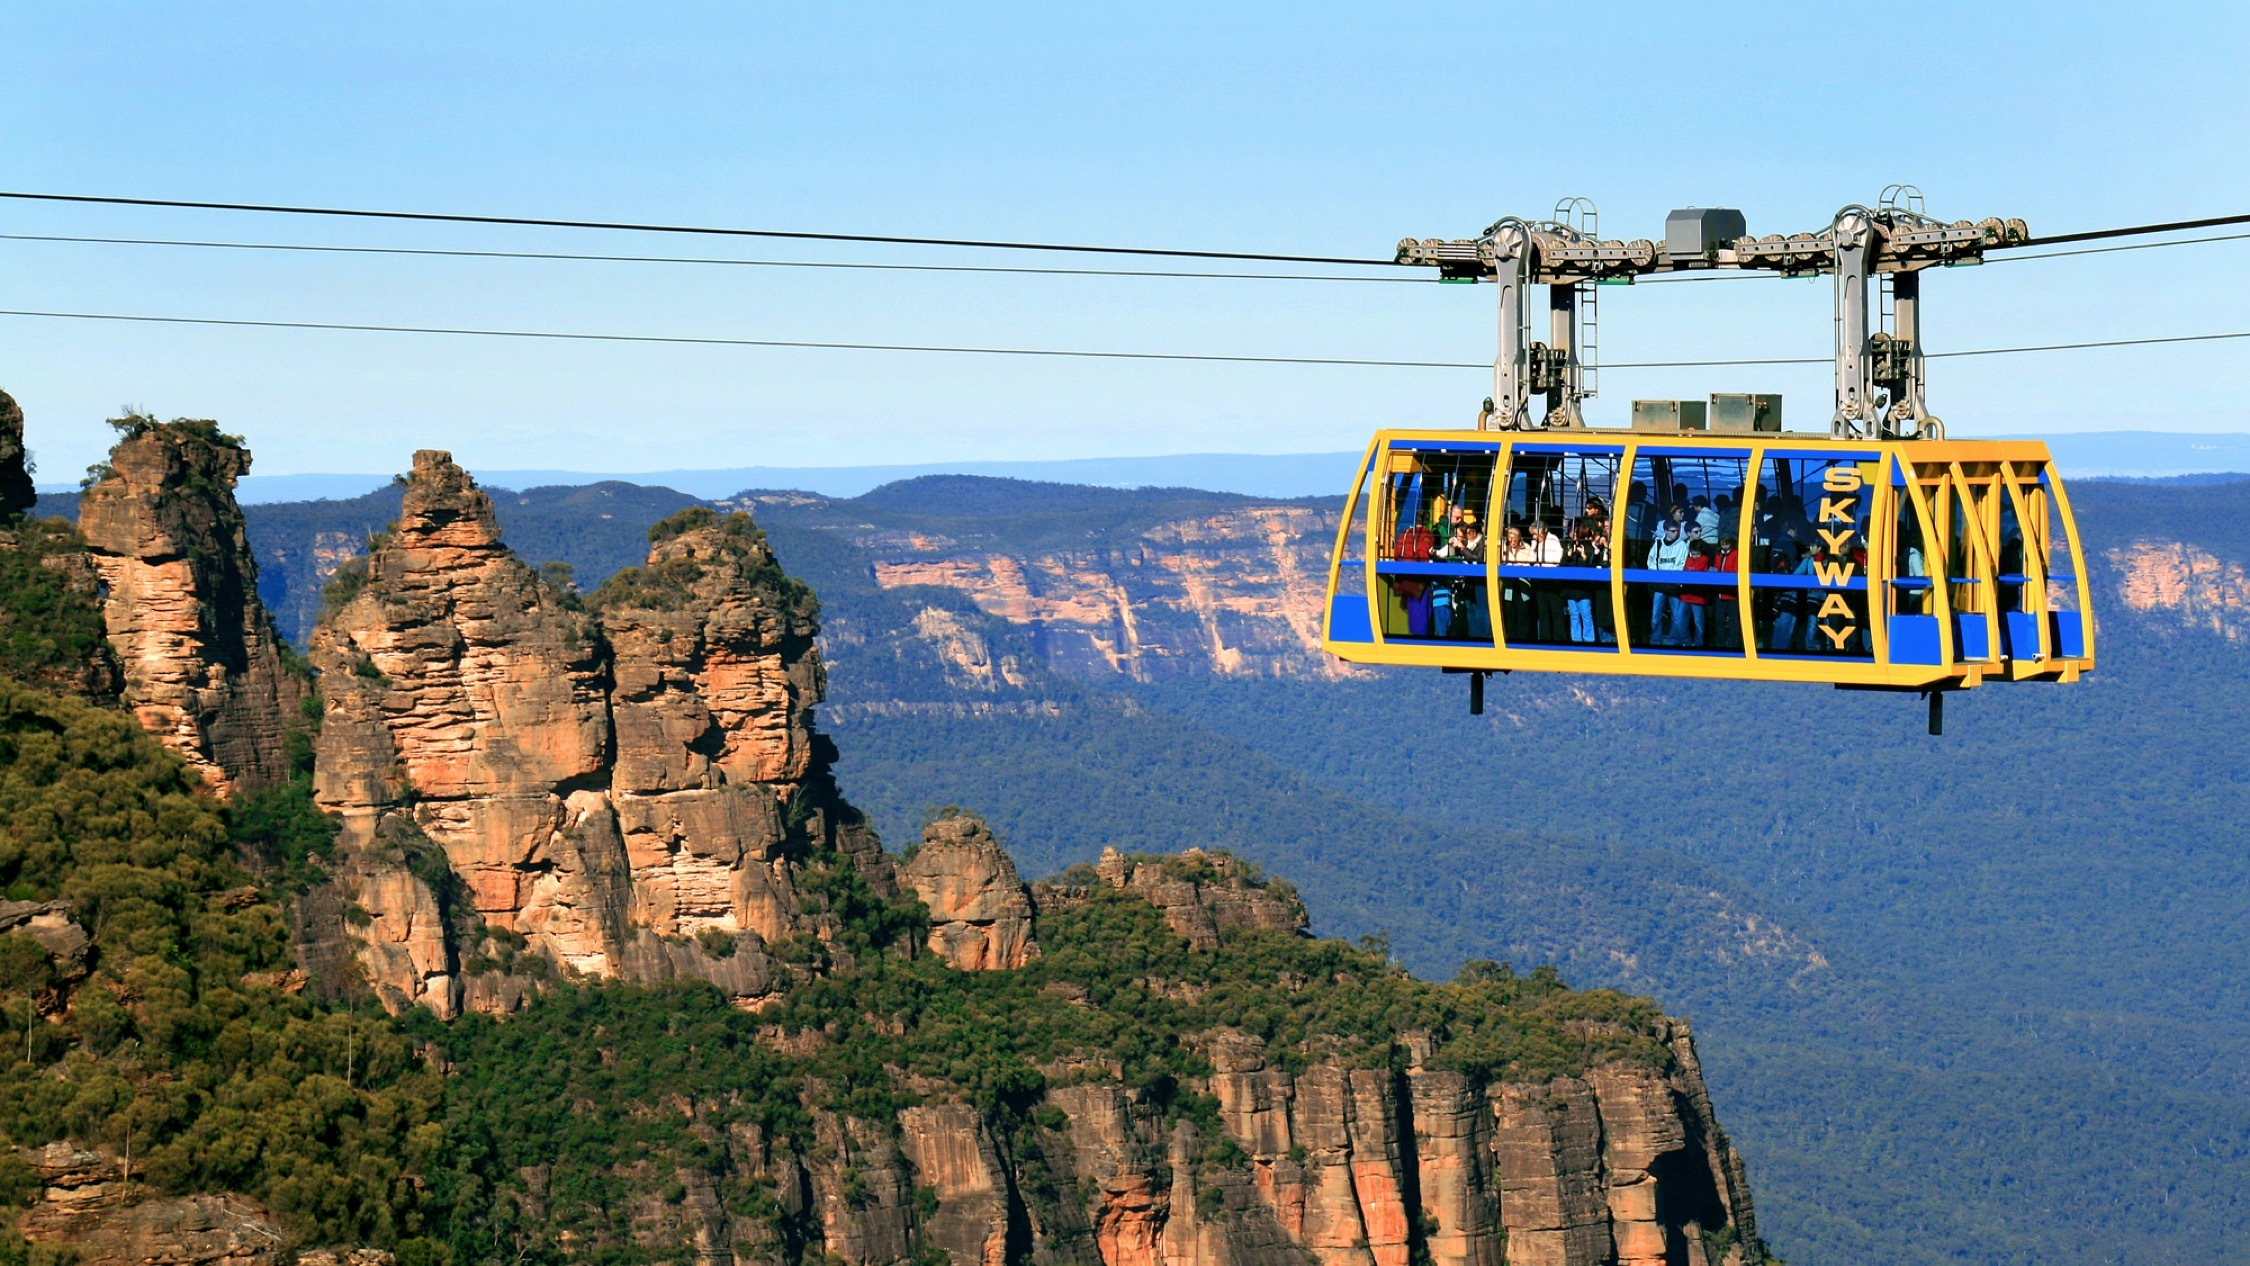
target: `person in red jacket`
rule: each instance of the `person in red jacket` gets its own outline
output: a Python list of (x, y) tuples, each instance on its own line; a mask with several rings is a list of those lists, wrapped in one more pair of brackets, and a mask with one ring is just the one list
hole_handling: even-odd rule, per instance
[[(1686, 648), (1701, 648), (1706, 644), (1707, 624), (1707, 610), (1711, 597), (1711, 586), (1690, 583), (1682, 586), (1680, 597), (1680, 626), (1676, 631), (1676, 645)], [(1715, 570), (1713, 547), (1700, 539), (1691, 543), (1684, 570), (1692, 575), (1699, 573), (1708, 574)]]
[[(1742, 650), (1737, 590), (1732, 584), (1715, 589), (1711, 611), (1712, 625), (1710, 643), (1713, 647), (1732, 650)], [(1736, 541), (1732, 533), (1722, 537), (1713, 569), (1732, 578), (1739, 573), (1740, 560)]]
[[(1426, 637), (1431, 635), (1431, 604), (1428, 581), (1420, 577), (1393, 576), (1387, 582), (1402, 601), (1407, 624), (1406, 637)], [(1393, 558), (1398, 561), (1429, 562), (1436, 539), (1430, 528), (1417, 521), (1398, 533), (1394, 541)]]

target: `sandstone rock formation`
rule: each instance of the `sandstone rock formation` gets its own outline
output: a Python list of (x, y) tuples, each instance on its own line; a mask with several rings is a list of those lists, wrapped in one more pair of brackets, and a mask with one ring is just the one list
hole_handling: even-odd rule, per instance
[(1137, 893), (1164, 912), (1168, 925), (1196, 950), (1216, 949), (1223, 928), (1262, 928), (1304, 935), (1310, 917), (1289, 885), (1263, 882), (1253, 875), (1248, 864), (1232, 854), (1191, 849), (1179, 855), (1153, 859), (1129, 859), (1112, 848), (1105, 848), (1094, 870), (1105, 884)]
[(972, 815), (941, 818), (926, 826), (921, 846), (899, 871), (902, 884), (914, 890), (931, 913), (930, 950), (961, 970), (993, 970), (1021, 968), (1039, 953), (1032, 934), (1033, 906), (1012, 862), (984, 822)]
[(710, 979), (748, 1006), (776, 995), (777, 974), (764, 946), (822, 925), (800, 906), (785, 845), (793, 838), (846, 852), (886, 891), (891, 880), (879, 847), (829, 789), (810, 718), (822, 688), (811, 595), (783, 576), (749, 518), (693, 509), (658, 526), (647, 566), (622, 573), (583, 604), (545, 583), (501, 542), (490, 499), (444, 452), (417, 452), (398, 523), (339, 575), (338, 599), (310, 639), (326, 717), (316, 752), (316, 797), (342, 819), (336, 887), (365, 920), (350, 950), (388, 1005), (505, 1010), (521, 999), (526, 980), (503, 970), (518, 952), (585, 975), (650, 980), (686, 974)]
[(65, 1246), (76, 1266), (281, 1266), (297, 1259), (270, 1215), (253, 1201), (234, 1195), (157, 1196), (132, 1181), (120, 1158), (59, 1142), (21, 1155), (40, 1182), (41, 1192), (18, 1224), (23, 1238), (33, 1243)]
[(110, 641), (124, 669), (123, 701), (146, 727), (222, 794), (273, 783), (288, 776), (287, 727), (296, 721), (308, 686), (284, 665), (280, 641), (256, 594), (257, 570), (232, 488), (251, 462), (240, 442), (206, 421), (132, 419), (111, 455), (108, 473), (80, 499), (80, 525), (107, 593), (104, 613)]
[(24, 413), (12, 396), (0, 390), (0, 525), (32, 508), (37, 498), (24, 439)]
[[(1032, 1135), (1003, 1140), (970, 1105), (949, 1101), (907, 1108), (891, 1130), (886, 1123), (818, 1114), (818, 1146), (784, 1168), (762, 1150), (751, 1169), (774, 1180), (813, 1230), (800, 1248), (859, 1265), (900, 1260), (929, 1247), (984, 1266), (1026, 1261), (1094, 1266), (1571, 1266), (1749, 1266), (1766, 1261), (1740, 1162), (1712, 1119), (1687, 1026), (1667, 1022), (1661, 1035), (1677, 1058), (1669, 1069), (1609, 1062), (1574, 1077), (1492, 1084), (1425, 1063), (1427, 1045), (1406, 1034), (1404, 1070), (1327, 1061), (1293, 1074), (1269, 1059), (1260, 1041), (1232, 1031), (1210, 1035), (1213, 1074), (1187, 1089), (1212, 1096), (1237, 1160), (1214, 1161), (1216, 1140), (1114, 1080), (1050, 1085), (1040, 1102), (1055, 1118)], [(743, 1260), (780, 1263), (786, 1254), (774, 1248)]]

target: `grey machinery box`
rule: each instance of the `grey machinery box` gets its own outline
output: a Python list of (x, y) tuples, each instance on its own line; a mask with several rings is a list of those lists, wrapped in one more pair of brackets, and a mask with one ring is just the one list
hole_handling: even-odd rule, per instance
[(1706, 402), (1698, 400), (1634, 400), (1631, 412), (1631, 429), (1635, 431), (1661, 432), (1702, 431), (1706, 429)]
[(1664, 251), (1675, 261), (1691, 258), (1700, 258), (1717, 249), (1731, 249), (1736, 241), (1746, 235), (1746, 221), (1740, 210), (1721, 208), (1688, 208), (1671, 211), (1666, 217)]
[(1714, 393), (1709, 398), (1708, 429), (1714, 432), (1740, 434), (1780, 432), (1782, 428), (1782, 397), (1778, 394), (1754, 393)]

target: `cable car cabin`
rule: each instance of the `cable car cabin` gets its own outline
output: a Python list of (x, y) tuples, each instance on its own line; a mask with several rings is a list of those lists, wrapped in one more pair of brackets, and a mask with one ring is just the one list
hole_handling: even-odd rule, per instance
[(1352, 490), (1331, 563), (1323, 648), (1346, 661), (1480, 672), (1523, 670), (1787, 681), (1939, 692), (2000, 680), (2074, 681), (2095, 664), (2083, 550), (2045, 444), (2019, 441), (1874, 440), (1780, 433), (1659, 435), (1581, 429), (1516, 432), (1384, 431), (1375, 438)]
[[(1323, 648), (1347, 662), (1427, 666), (1471, 673), (1471, 711), (1480, 710), (1483, 673), (1520, 670), (1805, 682), (1927, 693), (1933, 734), (1939, 732), (1943, 693), (1996, 680), (2073, 682), (2095, 665), (2083, 549), (2046, 446), (2034, 441), (1950, 441), (1926, 403), (1922, 276), (2030, 241), (2022, 220), (1940, 221), (1922, 213), (1920, 191), (1893, 185), (1874, 209), (1847, 205), (1820, 232), (1752, 237), (1736, 209), (1682, 208), (1667, 216), (1664, 241), (1601, 239), (1590, 202), (1566, 198), (1549, 221), (1503, 218), (1474, 239), (1401, 241), (1396, 261), (1438, 268), (1443, 279), (1494, 284), (1500, 320), (1491, 391), (1472, 431), (1381, 431), (1355, 481), (1331, 564)], [(1781, 432), (1778, 395), (1713, 395), (1709, 401), (1635, 401), (1631, 429), (1589, 428), (1586, 407), (1597, 394), (1599, 288), (1670, 273), (1676, 280), (1716, 271), (1832, 276), (1836, 401), (1827, 435)]]

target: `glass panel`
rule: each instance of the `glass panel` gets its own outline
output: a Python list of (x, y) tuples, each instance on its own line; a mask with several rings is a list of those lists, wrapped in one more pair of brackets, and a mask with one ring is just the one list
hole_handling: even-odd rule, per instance
[(1614, 505), (1620, 458), (1619, 453), (1517, 450), (1512, 455), (1504, 502), (1506, 513), (1501, 558), (1504, 631), (1510, 646), (1615, 645), (1615, 626), (1609, 573), (1610, 506)]
[(1770, 455), (1761, 471), (1753, 535), (1753, 621), (1760, 653), (1865, 658), (1872, 656), (1867, 593), (1867, 522), (1881, 470), (1881, 460), (1861, 454), (1822, 455)]
[(1356, 497), (1345, 508), (1342, 521), (1347, 527), (1343, 534), (1336, 585), (1337, 597), (1363, 597), (1366, 591), (1365, 568), (1365, 521), (1363, 517), (1371, 505), (1379, 503), (1379, 478), (1371, 477), (1361, 484)]
[(1930, 563), (1921, 524), (1908, 489), (1901, 487), (1896, 490), (1896, 517), (1894, 534), (1893, 581), (1893, 613), (1903, 615), (1927, 615), (1935, 613), (1929, 575)]
[(1996, 574), (1999, 609), (2004, 612), (2021, 612), (2026, 591), (2024, 532), (2012, 498), (2004, 487), (1993, 485), (1990, 494), (1998, 510), (1997, 559)]
[(2043, 484), (2027, 491), (2027, 501), (2032, 508), (2034, 518), (2044, 521), (2040, 544), (2044, 549), (2048, 570), (2048, 606), (2050, 611), (2076, 611), (2079, 607), (2078, 580), (2059, 506), (2049, 489)]
[(1628, 630), (1634, 646), (1661, 649), (1740, 651), (1742, 645), (1734, 574), (1741, 562), (1737, 538), (1748, 473), (1748, 457), (1642, 451), (1636, 458), (1625, 504), (1625, 558)]
[(1491, 620), (1486, 608), (1484, 519), (1489, 504), (1496, 453), (1489, 451), (1392, 450), (1385, 463), (1377, 562), (1386, 639), (1442, 639), (1492, 643)]

